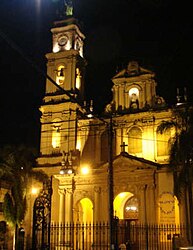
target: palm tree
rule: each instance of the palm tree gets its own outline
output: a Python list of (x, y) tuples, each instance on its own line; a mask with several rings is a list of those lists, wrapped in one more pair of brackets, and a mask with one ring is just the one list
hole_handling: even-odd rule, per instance
[(15, 249), (17, 249), (18, 229), (23, 221), (27, 210), (26, 197), (29, 190), (29, 182), (32, 177), (41, 182), (47, 181), (48, 176), (42, 171), (36, 171), (34, 167), (37, 165), (36, 161), (36, 157), (32, 149), (26, 147), (22, 145), (18, 147), (12, 146), (6, 146), (0, 150), (0, 178), (6, 180), (9, 185), (9, 189), (5, 195), (4, 200), (3, 207), (3, 211), (5, 219), (9, 224), (9, 225), (13, 227), (15, 231), (15, 235), (14, 240), (15, 244)]
[(193, 162), (193, 109), (186, 104), (181, 106), (180, 106), (173, 110), (174, 115), (172, 120), (167, 121), (163, 121), (157, 128), (157, 132), (162, 133), (172, 128), (176, 129), (174, 135), (170, 140), (169, 165), (173, 172), (174, 182), (174, 194), (180, 202), (184, 196), (185, 201), (187, 224), (191, 225), (190, 226), (190, 235), (189, 239), (192, 244), (193, 238), (193, 218), (192, 214), (193, 208), (192, 185), (193, 181), (193, 170), (192, 166)]

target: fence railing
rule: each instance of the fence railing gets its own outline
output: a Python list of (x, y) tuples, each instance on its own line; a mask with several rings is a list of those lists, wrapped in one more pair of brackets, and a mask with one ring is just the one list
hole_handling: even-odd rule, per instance
[[(181, 225), (151, 225), (137, 224), (133, 225), (127, 222), (121, 223), (117, 222), (113, 228), (113, 234), (115, 246), (115, 249), (150, 250), (170, 250), (179, 249), (180, 246), (187, 246), (188, 244), (187, 236), (189, 232), (188, 227)], [(52, 223), (50, 229), (50, 243), (46, 242), (45, 238), (42, 234), (47, 235), (48, 228), (38, 231), (36, 237), (36, 249), (65, 250), (109, 250), (109, 227), (108, 223), (99, 223), (89, 224), (78, 223), (64, 224)], [(43, 238), (45, 242), (41, 242)]]

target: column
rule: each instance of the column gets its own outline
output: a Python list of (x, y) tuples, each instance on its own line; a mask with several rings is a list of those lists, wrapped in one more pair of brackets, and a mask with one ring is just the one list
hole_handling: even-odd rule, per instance
[(146, 191), (145, 189), (145, 185), (139, 185), (138, 188), (138, 193), (140, 198), (139, 203), (140, 203), (139, 206), (139, 220), (143, 223), (147, 222), (146, 221), (146, 207), (147, 203), (145, 198), (146, 194), (145, 196)]
[(101, 209), (100, 199), (101, 187), (94, 187), (94, 212), (93, 216), (94, 222), (99, 222), (100, 220), (100, 207)]
[(58, 240), (59, 244), (63, 244), (65, 240), (64, 237), (64, 232), (61, 226), (65, 224), (65, 193), (66, 193), (64, 188), (59, 188), (60, 201), (59, 202), (59, 235)]
[(124, 92), (124, 83), (122, 83), (119, 89), (120, 104), (122, 106), (122, 110), (126, 109), (125, 108)]
[(156, 209), (155, 204), (155, 194), (154, 196), (155, 186), (152, 184), (148, 186), (146, 195), (147, 203), (147, 222), (150, 223), (154, 223), (156, 222), (155, 219), (156, 218), (155, 213)]
[(72, 223), (73, 221), (73, 193), (72, 189), (67, 189), (66, 191), (66, 195), (65, 199), (66, 197), (65, 202), (66, 200), (65, 205), (65, 222), (68, 223)]
[(59, 191), (60, 198), (59, 207), (59, 223), (64, 223), (65, 221), (65, 192), (66, 194), (65, 189), (59, 188), (58, 192)]
[(119, 91), (117, 86), (114, 86), (114, 98), (115, 104), (116, 108), (115, 106), (116, 110), (118, 109), (119, 101), (119, 92), (117, 91)]
[(127, 110), (129, 107), (129, 95), (128, 91), (125, 91), (125, 106)]

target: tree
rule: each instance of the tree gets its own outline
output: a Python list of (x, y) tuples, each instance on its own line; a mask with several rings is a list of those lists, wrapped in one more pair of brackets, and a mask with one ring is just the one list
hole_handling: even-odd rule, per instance
[(192, 214), (193, 208), (192, 185), (193, 181), (193, 170), (192, 166), (193, 162), (193, 109), (187, 104), (185, 104), (173, 109), (173, 119), (167, 121), (163, 121), (158, 127), (157, 132), (161, 133), (161, 134), (170, 129), (174, 127), (175, 131), (174, 136), (170, 140), (169, 165), (173, 172), (174, 182), (174, 195), (179, 199), (177, 200), (181, 201), (183, 197), (185, 200), (187, 224), (190, 225), (190, 235), (189, 239), (193, 244), (193, 218)]
[(48, 176), (42, 171), (36, 171), (35, 166), (37, 165), (36, 160), (36, 156), (33, 150), (22, 145), (17, 147), (15, 146), (6, 146), (0, 150), (0, 178), (5, 180), (9, 185), (9, 189), (5, 195), (3, 205), (3, 211), (5, 219), (9, 224), (11, 226), (15, 229), (15, 239), (14, 237), (15, 245), (15, 249), (17, 249), (17, 243), (18, 229), (23, 221), (27, 210), (26, 197), (29, 190), (29, 182), (31, 178), (33, 178), (41, 182), (47, 181)]

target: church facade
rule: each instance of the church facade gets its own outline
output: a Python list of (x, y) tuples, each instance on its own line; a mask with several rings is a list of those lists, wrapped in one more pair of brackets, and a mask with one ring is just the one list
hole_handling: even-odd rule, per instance
[[(169, 151), (169, 141), (173, 134), (172, 130), (163, 134), (157, 133), (157, 128), (163, 121), (172, 120), (172, 110), (168, 108), (163, 98), (157, 95), (155, 73), (140, 66), (138, 62), (132, 61), (112, 78), (113, 85), (112, 89), (113, 95), (112, 102), (106, 106), (103, 117), (94, 117), (92, 101), (88, 107), (84, 101), (84, 76), (86, 64), (83, 53), (84, 43), (85, 38), (76, 19), (70, 18), (66, 20), (56, 22), (51, 30), (52, 34), (52, 52), (47, 54), (47, 73), (49, 77), (46, 81), (46, 92), (40, 110), (42, 114), (41, 121), (40, 155), (38, 159), (38, 168), (46, 172), (52, 180), (51, 223), (96, 223), (109, 221), (109, 188), (113, 197), (113, 214), (120, 222), (126, 221), (133, 224), (167, 224), (176, 225), (185, 221), (184, 210), (173, 193), (173, 174), (168, 167)], [(33, 214), (32, 207), (37, 196), (31, 196), (29, 203), (31, 210), (27, 213), (26, 228), (26, 233), (30, 234), (33, 222)], [(111, 182), (109, 182), (109, 173), (111, 169)]]

